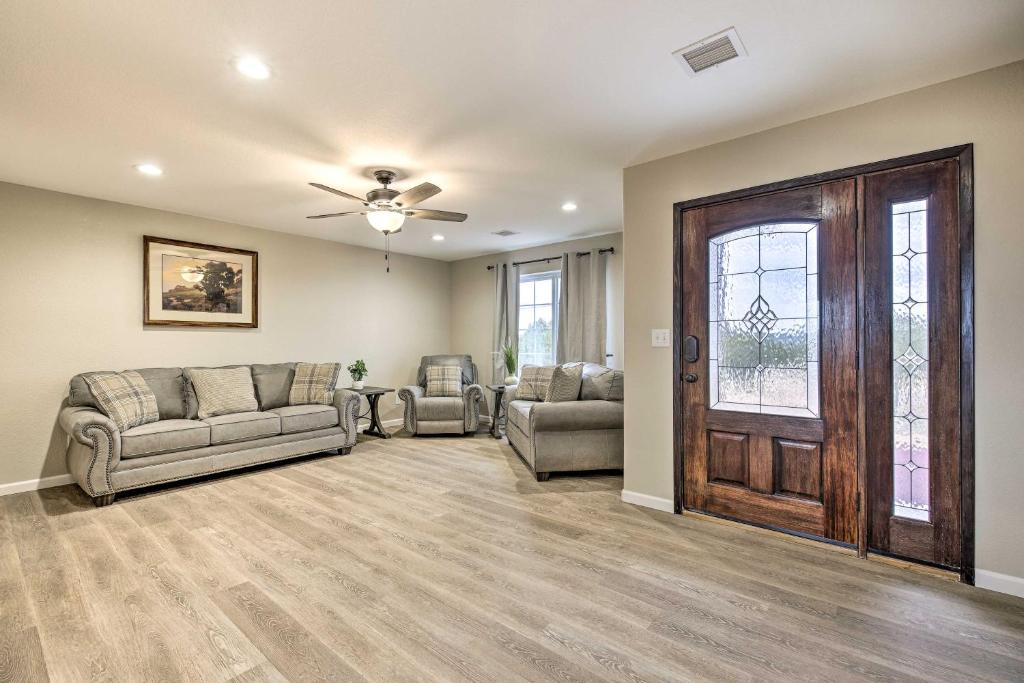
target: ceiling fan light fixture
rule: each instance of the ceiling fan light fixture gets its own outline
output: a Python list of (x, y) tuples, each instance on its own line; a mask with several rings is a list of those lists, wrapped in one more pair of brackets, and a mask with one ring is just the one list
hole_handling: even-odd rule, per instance
[(573, 212), (577, 210), (578, 206), (575, 202), (569, 201), (563, 203), (561, 207), (564, 212)]
[(371, 210), (366, 215), (368, 221), (373, 228), (381, 232), (394, 232), (401, 228), (406, 218), (405, 214), (399, 211), (387, 210)]

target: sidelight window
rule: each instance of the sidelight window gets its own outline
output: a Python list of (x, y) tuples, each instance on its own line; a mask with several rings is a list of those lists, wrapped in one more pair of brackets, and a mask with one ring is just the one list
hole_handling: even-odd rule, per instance
[(714, 409), (809, 417), (819, 417), (819, 372), (818, 225), (814, 223), (779, 223), (740, 228), (709, 239), (709, 319), (710, 407)]
[(920, 200), (891, 205), (893, 267), (892, 271), (893, 397), (893, 457), (894, 515), (924, 521), (929, 521), (929, 429), (928, 425), (929, 375), (928, 351), (927, 200)]

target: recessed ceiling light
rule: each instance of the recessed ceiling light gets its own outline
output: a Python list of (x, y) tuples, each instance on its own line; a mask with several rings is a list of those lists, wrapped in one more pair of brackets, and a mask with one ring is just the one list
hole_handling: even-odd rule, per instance
[(144, 163), (133, 166), (140, 173), (149, 176), (160, 176), (163, 174), (163, 170), (157, 165), (150, 163)]
[(444, 235), (440, 234), (434, 234), (432, 237), (433, 241), (444, 241), (445, 237)]
[(577, 210), (577, 204), (570, 201), (563, 203), (562, 207), (561, 207), (563, 211), (568, 212), (572, 212)]
[(271, 72), (268, 66), (258, 58), (251, 56), (245, 56), (236, 60), (235, 67), (239, 72), (249, 78), (257, 80), (264, 80), (269, 78)]

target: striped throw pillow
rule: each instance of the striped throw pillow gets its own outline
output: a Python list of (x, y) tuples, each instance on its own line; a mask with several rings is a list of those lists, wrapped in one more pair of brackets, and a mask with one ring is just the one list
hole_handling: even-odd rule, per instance
[(578, 400), (579, 396), (583, 373), (583, 363), (567, 363), (554, 368), (544, 401), (549, 402), (565, 402)]
[(123, 372), (100, 372), (88, 373), (83, 376), (102, 412), (110, 418), (121, 432), (136, 426), (159, 421), (159, 416), (156, 396), (141, 375), (136, 370)]
[(300, 405), (313, 404), (332, 405), (334, 398), (334, 394), (341, 367), (340, 363), (309, 363), (301, 362), (296, 365), (294, 376), (289, 394), (289, 405)]
[(257, 411), (258, 407), (250, 367), (245, 366), (234, 368), (186, 368), (187, 376), (194, 389), (199, 404), (198, 411), (199, 419), (234, 413)]
[(426, 387), (425, 396), (430, 397), (462, 397), (462, 369), (458, 366), (427, 366), (426, 371)]
[(519, 383), (516, 393), (516, 398), (521, 400), (544, 401), (547, 395), (548, 388), (554, 371), (554, 366), (543, 366), (525, 365), (522, 369)]

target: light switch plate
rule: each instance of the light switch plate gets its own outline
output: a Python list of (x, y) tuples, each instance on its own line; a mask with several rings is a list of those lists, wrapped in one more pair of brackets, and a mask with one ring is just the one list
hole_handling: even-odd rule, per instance
[(670, 330), (666, 329), (651, 329), (651, 347), (670, 347)]

